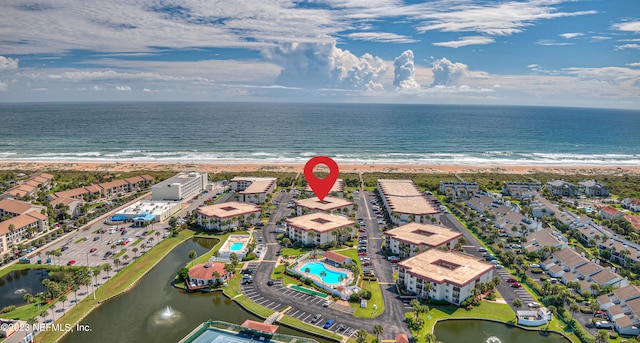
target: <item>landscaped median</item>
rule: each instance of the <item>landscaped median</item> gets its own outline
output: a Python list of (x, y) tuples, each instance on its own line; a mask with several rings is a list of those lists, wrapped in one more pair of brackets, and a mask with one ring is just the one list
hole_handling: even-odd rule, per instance
[[(142, 276), (143, 276), (165, 257), (165, 256), (177, 246), (193, 236), (194, 232), (190, 230), (184, 230), (179, 233), (177, 237), (170, 237), (160, 242), (156, 246), (133, 261), (126, 267), (122, 269), (108, 281), (96, 290), (96, 301), (90, 295), (70, 309), (61, 317), (56, 320), (56, 324), (60, 324), (63, 328), (67, 324), (73, 327), (101, 303), (126, 291), (135, 285)], [(64, 335), (65, 331), (44, 331), (37, 335), (37, 342), (55, 342)]]

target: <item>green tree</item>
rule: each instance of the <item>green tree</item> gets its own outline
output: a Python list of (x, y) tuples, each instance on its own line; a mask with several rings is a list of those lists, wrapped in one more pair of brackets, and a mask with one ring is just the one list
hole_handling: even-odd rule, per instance
[(522, 300), (518, 299), (514, 299), (512, 305), (513, 303), (513, 305), (516, 309), (522, 307), (523, 305), (523, 304)]
[(608, 331), (606, 330), (600, 330), (596, 333), (595, 338), (595, 342), (598, 343), (607, 343), (609, 342), (608, 337)]
[(379, 335), (383, 334), (384, 333), (384, 329), (382, 325), (378, 324), (375, 324), (373, 328), (373, 333), (376, 337), (377, 340), (379, 340)]
[(188, 255), (191, 260), (192, 260), (190, 266), (193, 262), (193, 259), (194, 261), (197, 257), (198, 256), (196, 251), (195, 250), (191, 250)]
[(25, 295), (24, 293), (23, 300), (28, 304), (30, 304), (34, 302), (35, 298), (32, 294), (28, 293), (26, 293)]
[(367, 331), (363, 329), (358, 329), (360, 330), (356, 331), (356, 342), (359, 343), (364, 343), (366, 342), (366, 338), (368, 334), (368, 332)]

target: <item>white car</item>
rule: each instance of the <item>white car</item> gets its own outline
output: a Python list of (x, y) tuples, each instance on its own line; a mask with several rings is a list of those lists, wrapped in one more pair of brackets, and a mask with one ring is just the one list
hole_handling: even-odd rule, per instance
[(609, 329), (613, 328), (613, 326), (611, 322), (605, 321), (599, 321), (595, 323), (596, 328)]
[(527, 304), (527, 306), (530, 308), (540, 308), (540, 304), (537, 302), (532, 302)]

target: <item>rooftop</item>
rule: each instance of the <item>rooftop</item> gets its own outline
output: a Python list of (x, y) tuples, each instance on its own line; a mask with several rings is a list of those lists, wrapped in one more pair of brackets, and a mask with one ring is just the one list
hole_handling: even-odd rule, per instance
[(218, 263), (208, 262), (203, 264), (199, 264), (190, 268), (188, 273), (189, 277), (202, 280), (209, 280), (214, 279), (213, 272), (217, 271), (221, 277), (227, 273), (224, 269), (224, 263)]
[(399, 180), (379, 179), (378, 184), (386, 200), (390, 207), (390, 210), (399, 213), (421, 215), (438, 213), (438, 211), (426, 200), (412, 180)]
[(277, 181), (277, 178), (267, 177), (239, 177), (237, 176), (230, 180), (230, 182), (238, 182), (243, 181), (251, 183), (245, 190), (239, 192), (242, 194), (256, 194), (265, 193), (269, 191), (272, 186), (274, 186)]
[(28, 202), (8, 198), (0, 200), (0, 210), (3, 210), (4, 212), (8, 212), (16, 214), (23, 214), (31, 209), (31, 204)]
[[(344, 192), (344, 183), (343, 179), (337, 179), (336, 181), (329, 192), (329, 194), (333, 193), (334, 192), (338, 193), (340, 192)], [(308, 184), (305, 188), (305, 192), (314, 192)]]
[(355, 222), (349, 218), (342, 216), (321, 212), (317, 212), (297, 217), (290, 218), (286, 220), (287, 225), (306, 231), (310, 231), (312, 230), (321, 233), (332, 231), (336, 229), (355, 225)]
[(245, 203), (233, 201), (232, 202), (228, 202), (216, 204), (208, 206), (199, 207), (197, 210), (198, 214), (208, 217), (228, 218), (253, 213), (260, 213), (260, 208), (257, 206), (249, 203)]
[(462, 236), (462, 234), (441, 226), (439, 226), (428, 224), (420, 224), (412, 222), (391, 230), (385, 232), (384, 234), (402, 242), (417, 245), (425, 245), (431, 247), (438, 247)]
[(206, 173), (192, 172), (182, 172), (178, 174), (155, 185), (152, 187), (167, 187), (172, 184), (179, 184), (183, 185), (188, 183), (195, 179), (200, 177), (204, 174), (206, 178)]
[(295, 202), (297, 206), (305, 207), (314, 210), (326, 211), (333, 210), (345, 207), (352, 206), (353, 203), (342, 198), (326, 196), (323, 201), (320, 201), (318, 197), (315, 197), (298, 200)]
[(477, 279), (486, 273), (494, 269), (494, 266), (480, 261), (477, 258), (453, 252), (446, 252), (436, 249), (432, 249), (405, 260), (398, 263), (399, 267), (406, 269), (408, 273), (422, 279), (426, 279), (438, 283), (450, 283), (461, 287)]

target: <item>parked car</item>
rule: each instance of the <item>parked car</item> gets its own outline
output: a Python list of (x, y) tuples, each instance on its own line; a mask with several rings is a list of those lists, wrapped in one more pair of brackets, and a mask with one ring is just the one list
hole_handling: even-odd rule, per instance
[(322, 317), (322, 315), (321, 314), (317, 314), (311, 319), (311, 323), (315, 323), (319, 321)]
[(517, 282), (517, 280), (513, 277), (509, 277), (507, 280), (508, 284), (509, 283)]
[(95, 236), (93, 239), (93, 241), (97, 241), (101, 238), (99, 236)]
[(335, 321), (331, 319), (330, 319), (323, 325), (323, 329), (328, 329), (333, 325)]
[(512, 284), (511, 282), (511, 287), (516, 288), (521, 288), (522, 286), (517, 282), (513, 282)]
[(392, 258), (388, 260), (392, 263), (397, 263), (401, 260), (397, 257), (392, 257)]
[(98, 248), (93, 247), (95, 248), (91, 248), (90, 251), (90, 253), (92, 253), (98, 250), (96, 249)]
[(274, 282), (271, 280), (270, 279), (267, 283), (268, 286), (273, 286)]
[(63, 246), (61, 249), (62, 253), (63, 252), (69, 249), (69, 247), (67, 246)]
[(323, 303), (323, 307), (329, 307), (327, 306), (331, 305), (332, 301), (330, 300), (328, 300)]
[(76, 262), (75, 260), (70, 260), (67, 265), (69, 266), (73, 266)]
[(531, 302), (526, 305), (530, 308), (540, 308), (541, 305), (537, 302)]
[(612, 323), (608, 321), (599, 321), (595, 323), (596, 328), (603, 329), (612, 329), (613, 327)]
[(487, 252), (487, 249), (483, 247), (481, 247), (477, 249), (479, 250), (477, 251), (482, 252)]

